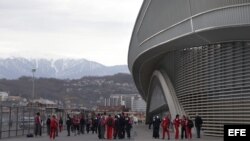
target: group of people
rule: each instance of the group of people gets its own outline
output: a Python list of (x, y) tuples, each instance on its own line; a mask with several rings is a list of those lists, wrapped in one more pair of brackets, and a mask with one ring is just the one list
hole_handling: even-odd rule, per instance
[[(63, 127), (63, 121), (61, 116), (58, 120), (56, 116), (57, 115), (52, 115), (52, 116), (51, 118), (49, 114), (47, 121), (46, 119), (46, 121), (47, 133), (52, 141), (55, 139), (55, 136), (58, 136), (58, 132), (61, 132)], [(35, 136), (42, 135), (42, 128), (43, 122), (40, 116), (40, 112), (36, 113), (35, 120)]]
[(51, 116), (49, 115), (47, 120), (46, 123), (47, 129), (47, 133), (52, 141), (55, 140), (55, 137), (58, 136), (58, 132), (62, 132), (63, 128), (63, 120), (61, 116), (60, 115), (59, 120), (55, 114)]
[[(182, 140), (183, 138), (188, 139), (192, 139), (192, 129), (195, 125), (196, 129), (197, 133), (197, 138), (200, 138), (200, 132), (203, 122), (201, 117), (197, 114), (195, 118), (195, 124), (193, 122), (188, 116), (183, 115), (182, 118), (177, 114), (174, 120), (171, 123), (171, 119), (170, 115), (164, 116), (161, 120), (159, 116), (154, 116), (149, 126), (150, 130), (151, 128), (151, 123), (153, 126), (153, 138), (160, 138), (160, 133), (159, 135), (160, 127), (162, 128), (162, 139), (165, 139), (165, 135), (167, 132), (167, 138), (170, 139), (170, 129), (171, 125), (173, 125), (175, 133), (175, 139), (179, 139), (180, 136)], [(181, 130), (181, 134), (179, 137), (179, 133)]]
[[(107, 117), (106, 113), (102, 113), (104, 114), (100, 114), (94, 115), (90, 117), (86, 117), (86, 120), (84, 115), (79, 116), (74, 114), (72, 118), (70, 115), (67, 115), (67, 119), (66, 122), (68, 135), (69, 137), (72, 130), (75, 134), (75, 135), (84, 134), (86, 129), (87, 134), (88, 133), (92, 130), (92, 134), (96, 133), (97, 134), (99, 139), (117, 139), (115, 138), (121, 139), (125, 138), (125, 134), (127, 134), (127, 138), (131, 137), (130, 133), (131, 131), (133, 121), (129, 116), (127, 113), (126, 115), (123, 113), (114, 116), (108, 115)], [(106, 132), (106, 137), (105, 135)]]
[[(74, 135), (85, 134), (85, 128), (88, 134), (92, 130), (92, 134), (96, 133), (99, 139), (124, 139), (126, 133), (128, 140), (131, 136), (130, 134), (133, 123), (133, 119), (127, 114), (122, 113), (114, 116), (108, 115), (107, 117), (106, 112), (102, 114), (98, 114), (90, 117), (85, 117), (83, 114), (70, 116), (68, 113), (67, 117), (66, 122), (68, 137), (72, 131)], [(201, 117), (197, 114), (195, 118), (195, 123), (187, 116), (184, 115), (181, 117), (177, 114), (174, 120), (172, 122), (169, 114), (161, 119), (159, 116), (154, 116), (150, 123), (149, 128), (151, 128), (151, 123), (153, 126), (153, 138), (160, 138), (160, 128), (162, 128), (162, 139), (165, 139), (167, 133), (167, 139), (170, 139), (170, 128), (173, 126), (175, 134), (175, 139), (179, 139), (179, 137), (182, 139), (192, 139), (192, 129), (195, 125), (197, 133), (197, 138), (200, 138), (200, 132), (203, 122)], [(63, 129), (63, 120), (61, 116), (58, 119), (56, 115), (49, 116), (46, 122), (47, 128), (47, 133), (52, 141), (55, 140), (55, 137), (58, 136), (58, 132), (61, 132)], [(40, 117), (40, 113), (37, 113), (35, 119), (35, 136), (39, 135), (41, 136), (42, 121)], [(179, 134), (180, 131), (180, 136)], [(106, 137), (105, 135), (106, 132)]]

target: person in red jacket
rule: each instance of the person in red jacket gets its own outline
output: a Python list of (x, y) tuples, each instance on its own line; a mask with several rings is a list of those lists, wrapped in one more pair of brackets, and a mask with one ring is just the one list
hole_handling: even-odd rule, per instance
[(110, 114), (106, 120), (107, 130), (107, 139), (112, 139), (112, 133), (114, 124), (114, 120), (111, 116)]
[(161, 124), (163, 131), (162, 129), (163, 132), (162, 139), (165, 139), (165, 134), (167, 131), (168, 141), (170, 139), (170, 135), (169, 131), (170, 119), (168, 114), (164, 119), (163, 117), (163, 120)]
[(179, 118), (179, 116), (177, 113), (176, 117), (173, 122), (175, 129), (175, 139), (179, 139), (179, 128), (181, 121)]
[(41, 137), (41, 127), (42, 123), (41, 125), (41, 119), (39, 111), (36, 115), (35, 120), (35, 136), (40, 135)]
[(50, 121), (50, 137), (51, 141), (54, 141), (55, 140), (56, 132), (58, 126), (58, 122), (55, 116), (56, 115), (53, 115)]

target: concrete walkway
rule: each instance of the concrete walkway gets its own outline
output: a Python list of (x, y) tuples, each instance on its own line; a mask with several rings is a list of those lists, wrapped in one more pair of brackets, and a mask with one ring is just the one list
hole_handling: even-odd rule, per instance
[[(151, 130), (146, 127), (148, 126), (142, 125), (134, 125), (133, 130), (132, 128), (131, 134), (132, 138), (130, 139), (122, 139), (125, 141), (146, 141), (163, 140), (161, 139), (153, 139), (152, 136), (152, 128)], [(72, 135), (68, 137), (65, 130), (61, 134), (60, 132), (58, 137), (56, 137), (56, 141), (97, 141), (99, 140), (97, 136), (97, 134), (93, 134), (91, 133), (82, 135), (72, 136)], [(50, 141), (49, 137), (46, 135), (42, 135), (44, 136), (31, 138), (23, 137), (16, 137), (10, 138), (0, 139), (0, 141)], [(223, 141), (223, 138), (213, 137), (201, 136), (201, 138), (197, 139), (195, 135), (193, 135), (193, 139), (190, 140), (195, 141)], [(174, 138), (174, 134), (175, 133), (171, 132), (171, 137), (170, 141), (176, 141)], [(184, 139), (182, 140), (186, 140), (188, 139)], [(103, 140), (105, 140), (104, 138)], [(166, 138), (165, 140), (167, 140)], [(161, 134), (160, 135), (161, 137)]]

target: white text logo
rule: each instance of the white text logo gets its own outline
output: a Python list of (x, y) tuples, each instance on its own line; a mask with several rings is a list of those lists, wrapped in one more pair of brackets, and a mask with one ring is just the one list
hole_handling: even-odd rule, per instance
[(246, 129), (228, 129), (228, 136), (239, 136), (237, 135), (242, 136), (246, 136)]

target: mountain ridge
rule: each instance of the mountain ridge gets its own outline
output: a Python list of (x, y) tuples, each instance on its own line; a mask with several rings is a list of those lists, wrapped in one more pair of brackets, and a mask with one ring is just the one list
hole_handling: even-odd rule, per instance
[(16, 57), (17, 58), (12, 57), (10, 58), (0, 58), (0, 78), (11, 79), (16, 79), (23, 76), (31, 76), (33, 75), (31, 70), (35, 67), (36, 71), (34, 74), (36, 78), (37, 77), (54, 78), (61, 79), (77, 79), (81, 78), (85, 76), (98, 76), (113, 75), (117, 73), (129, 73), (127, 65), (106, 66), (97, 62), (91, 61), (84, 59), (71, 59), (69, 58), (55, 59), (36, 58), (38, 59), (31, 58), (27, 59), (28, 58)]

